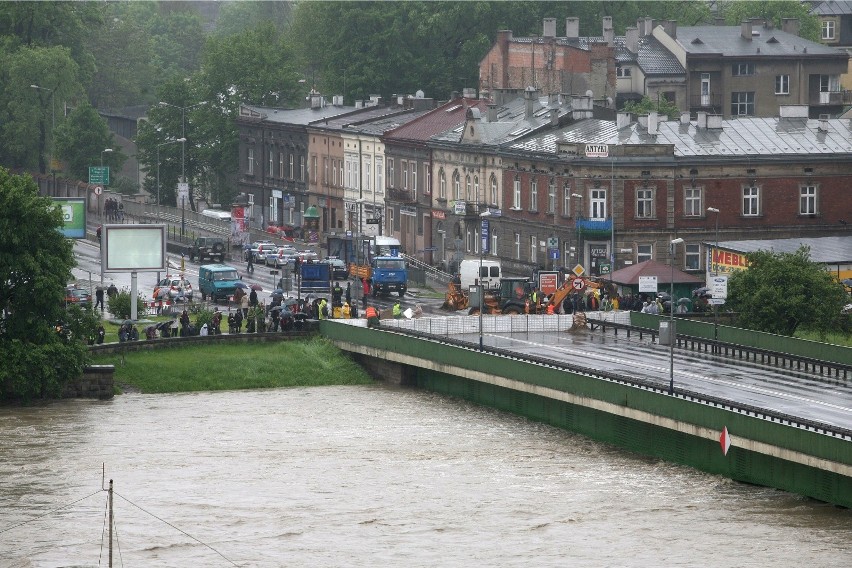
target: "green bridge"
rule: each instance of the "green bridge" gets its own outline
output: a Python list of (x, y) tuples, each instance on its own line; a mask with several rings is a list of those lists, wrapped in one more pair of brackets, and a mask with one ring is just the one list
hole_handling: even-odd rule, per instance
[[(319, 332), (347, 352), (376, 378), (389, 382), (416, 387), (456, 397), (523, 416), (643, 454), (748, 483), (777, 488), (841, 506), (852, 507), (852, 440), (848, 435), (779, 420), (768, 413), (760, 414), (677, 394), (673, 397), (662, 389), (646, 387), (537, 360), (478, 351), (475, 346), (386, 329), (374, 329), (332, 321), (322, 321)], [(725, 454), (719, 438), (726, 427), (732, 444)], [(849, 349), (841, 350), (841, 358), (848, 357)]]

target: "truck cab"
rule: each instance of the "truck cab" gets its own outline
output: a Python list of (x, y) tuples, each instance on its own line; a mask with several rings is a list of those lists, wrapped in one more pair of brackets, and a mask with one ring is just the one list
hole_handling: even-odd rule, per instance
[(407, 266), (404, 258), (396, 256), (376, 256), (371, 262), (372, 293), (374, 297), (380, 294), (388, 295), (395, 290), (398, 294), (402, 298), (407, 290)]

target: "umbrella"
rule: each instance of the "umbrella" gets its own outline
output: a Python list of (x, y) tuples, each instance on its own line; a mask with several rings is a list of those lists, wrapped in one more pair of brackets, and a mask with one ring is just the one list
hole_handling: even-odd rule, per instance
[(693, 297), (702, 297), (709, 296), (710, 294), (710, 288), (708, 287), (704, 287), (693, 290), (692, 293)]
[(285, 294), (284, 293), (283, 289), (279, 288), (277, 288), (270, 293), (273, 298), (277, 297), (281, 297)]
[(852, 287), (852, 278), (842, 279), (841, 282), (842, 284), (847, 287)]
[(690, 303), (690, 300), (687, 298), (681, 298), (678, 300), (678, 304), (682, 304), (685, 305)]
[(249, 287), (253, 290), (256, 291), (263, 291), (263, 289), (261, 285), (257, 284), (253, 284)]
[(288, 298), (283, 301), (282, 305), (286, 307), (297, 305), (300, 303), (298, 299), (292, 298)]
[(235, 288), (242, 288), (247, 289), (248, 287), (248, 285), (242, 282), (239, 282), (235, 283)]

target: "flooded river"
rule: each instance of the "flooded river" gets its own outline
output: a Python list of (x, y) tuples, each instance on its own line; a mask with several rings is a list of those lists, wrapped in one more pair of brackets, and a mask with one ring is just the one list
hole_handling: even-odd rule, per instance
[(508, 567), (807, 566), (813, 568), (847, 565), (852, 557), (852, 512), (766, 488), (754, 487), (633, 455), (554, 428), (426, 392), (379, 387), (336, 387), (167, 395), (122, 395), (111, 401), (65, 401), (34, 408), (0, 408), (0, 567), (106, 566), (106, 492), (101, 491), (102, 463), (115, 484), (115, 566), (157, 567), (246, 567), (503, 566)]

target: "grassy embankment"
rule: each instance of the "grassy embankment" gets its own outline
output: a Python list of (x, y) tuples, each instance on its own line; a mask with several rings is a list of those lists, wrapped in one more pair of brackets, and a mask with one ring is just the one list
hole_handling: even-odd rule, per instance
[(120, 390), (136, 390), (146, 393), (164, 393), (311, 386), (370, 384), (374, 382), (365, 371), (326, 340), (317, 338), (312, 340), (250, 344), (226, 345), (215, 343), (185, 347), (104, 355), (94, 357), (93, 364), (115, 364), (115, 383)]

